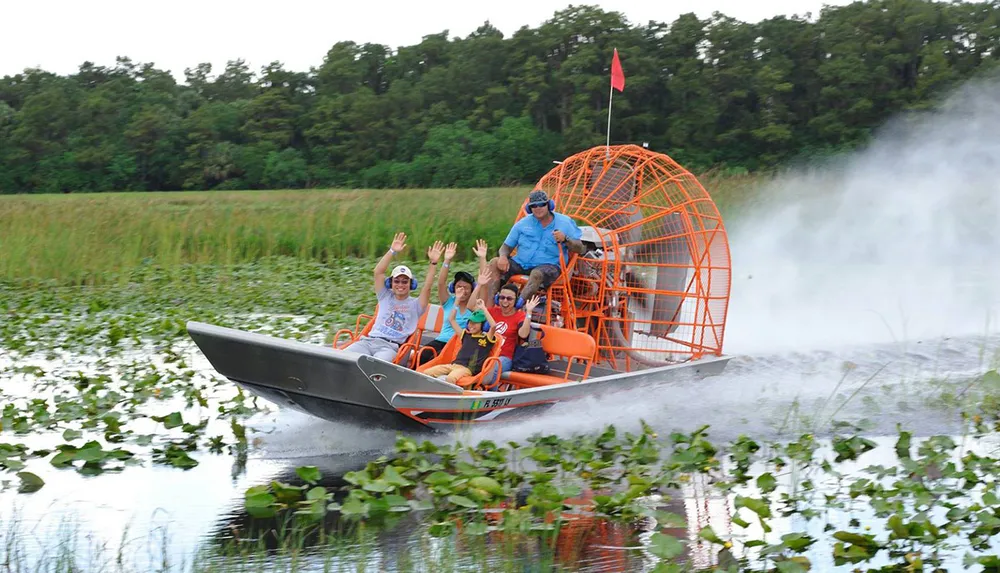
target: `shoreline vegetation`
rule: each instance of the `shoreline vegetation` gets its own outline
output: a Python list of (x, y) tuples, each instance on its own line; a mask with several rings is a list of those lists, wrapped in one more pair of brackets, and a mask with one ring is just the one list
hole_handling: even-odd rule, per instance
[[(217, 265), (221, 267), (278, 256), (333, 264), (340, 259), (352, 257), (370, 258), (382, 253), (396, 231), (403, 230), (413, 239), (403, 259), (422, 263), (424, 249), (436, 239), (471, 245), (458, 251), (457, 260), (471, 259), (471, 246), (476, 238), (485, 238), (493, 251), (498, 247), (531, 187), (502, 188), (398, 190), (309, 190), (103, 193), (96, 194), (0, 196), (0, 281), (61, 286), (113, 284), (132, 271), (152, 264), (170, 270), (193, 264)], [(700, 179), (726, 217), (752, 196), (754, 186), (765, 180), (760, 176), (725, 176), (711, 172)]]

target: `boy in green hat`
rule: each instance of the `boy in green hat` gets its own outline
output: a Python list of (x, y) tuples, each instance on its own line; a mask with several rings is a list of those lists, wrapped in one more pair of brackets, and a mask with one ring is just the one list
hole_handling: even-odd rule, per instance
[(475, 309), (469, 317), (465, 328), (460, 327), (455, 319), (457, 309), (453, 307), (448, 319), (460, 341), (460, 346), (454, 362), (450, 364), (441, 364), (433, 366), (422, 372), (428, 376), (437, 377), (445, 376), (446, 381), (456, 385), (460, 379), (466, 376), (474, 376), (480, 373), (483, 363), (489, 355), (497, 341), (492, 332), (495, 323), (491, 315), (486, 311), (486, 307), (482, 299), (478, 298)]

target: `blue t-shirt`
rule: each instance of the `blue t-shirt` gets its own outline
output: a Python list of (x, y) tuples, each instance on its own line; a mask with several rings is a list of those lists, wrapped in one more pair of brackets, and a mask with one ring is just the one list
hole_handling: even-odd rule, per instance
[[(526, 271), (543, 264), (550, 264), (559, 266), (559, 257), (558, 244), (553, 236), (553, 231), (560, 230), (565, 234), (567, 239), (579, 240), (582, 236), (582, 231), (571, 218), (561, 213), (553, 213), (553, 220), (545, 227), (532, 215), (526, 216), (517, 221), (511, 229), (504, 242), (507, 246), (518, 249), (513, 259)], [(569, 255), (568, 247), (563, 243), (564, 255), (568, 261)]]
[[(453, 294), (442, 306), (442, 311), (444, 316), (444, 320), (441, 332), (435, 340), (442, 342), (446, 342), (450, 340), (455, 333), (448, 318), (456, 303), (456, 299)], [(466, 327), (469, 318), (473, 312), (473, 308), (467, 306), (464, 312), (460, 309), (456, 312), (455, 321), (462, 328)]]

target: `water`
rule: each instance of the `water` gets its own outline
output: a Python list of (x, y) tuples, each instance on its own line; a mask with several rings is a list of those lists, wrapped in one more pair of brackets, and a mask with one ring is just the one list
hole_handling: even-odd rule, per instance
[[(843, 346), (835, 350), (759, 353), (735, 357), (724, 374), (693, 384), (668, 385), (557, 405), (540, 425), (539, 420), (436, 437), (434, 441), (522, 440), (539, 431), (566, 436), (614, 424), (623, 430), (638, 430), (641, 418), (665, 435), (673, 430), (689, 431), (710, 423), (710, 439), (720, 444), (746, 433), (758, 439), (788, 439), (808, 430), (827, 435), (833, 419), (861, 424), (870, 436), (893, 434), (897, 422), (921, 436), (961, 431), (957, 410), (939, 405), (941, 394), (958, 394), (985, 369), (984, 358), (1000, 349), (1000, 335)], [(37, 463), (30, 466), (47, 482), (44, 488), (30, 495), (16, 494), (13, 487), (0, 494), (0, 514), (5, 526), (24, 532), (25, 552), (51, 550), (51, 540), (76, 531), (78, 553), (97, 563), (123, 551), (135, 570), (146, 570), (164, 559), (176, 565), (187, 560), (200, 548), (237, 536), (232, 530), (250, 521), (243, 506), (243, 493), (248, 487), (276, 480), (294, 483), (294, 467), (315, 464), (329, 481), (392, 448), (396, 436), (389, 431), (364, 431), (323, 421), (289, 410), (275, 409), (247, 420), (249, 448), (245, 461), (227, 453), (193, 452), (200, 465), (188, 470), (148, 464), (91, 477)], [(706, 507), (704, 495), (691, 490), (687, 502), (673, 510), (694, 520), (691, 524), (720, 523), (729, 529), (725, 499), (715, 499)], [(622, 549), (643, 544), (642, 530), (606, 554), (627, 560), (629, 570), (646, 570), (651, 560), (640, 551)], [(198, 374), (195, 381), (219, 379), (193, 346), (187, 343), (176, 348)], [(375, 550), (392, 543), (406, 547), (417, 525), (398, 528), (371, 542)], [(25, 443), (31, 447), (52, 447), (63, 441), (56, 435), (11, 436), (3, 441)], [(598, 556), (579, 566), (581, 570), (618, 570), (619, 560)], [(176, 399), (161, 410), (165, 413), (179, 408)], [(371, 570), (384, 570), (385, 561), (371, 562)], [(797, 523), (779, 521), (779, 527), (791, 530)], [(341, 552), (333, 560), (340, 563), (348, 558)], [(700, 558), (711, 562), (707, 546)], [(231, 385), (221, 384), (219, 392), (231, 391)], [(197, 420), (204, 413), (184, 419)]]
[[(762, 194), (769, 199), (729, 222), (734, 274), (725, 350), (735, 356), (723, 374), (700, 382), (659, 386), (555, 406), (545, 419), (433, 438), (438, 441), (521, 440), (539, 431), (567, 436), (612, 424), (634, 431), (643, 419), (663, 434), (710, 425), (710, 438), (719, 444), (745, 433), (759, 439), (785, 439), (806, 432), (828, 435), (831, 423), (841, 419), (860, 426), (881, 445), (864, 458), (866, 463), (892, 462), (891, 439), (898, 423), (920, 436), (961, 432), (957, 403), (1000, 358), (1000, 227), (1000, 178), (996, 177), (1000, 145), (1000, 93), (993, 84), (968, 83), (938, 113), (915, 122), (897, 120), (866, 150), (817, 168), (786, 173)], [(79, 560), (85, 563), (120, 554), (138, 570), (190, 561), (195, 550), (209, 541), (232, 537), (248, 520), (243, 505), (243, 491), (273, 479), (292, 481), (295, 466), (317, 465), (329, 481), (393, 446), (395, 434), (330, 424), (289, 410), (274, 410), (248, 419), (250, 445), (245, 460), (228, 453), (193, 452), (200, 465), (188, 470), (148, 464), (90, 477), (36, 463), (31, 466), (47, 483), (31, 495), (17, 494), (13, 473), (0, 474), (8, 483), (0, 495), (0, 532), (17, 530), (27, 559), (54, 553), (52, 540), (76, 531)], [(629, 570), (644, 570), (654, 562), (640, 550), (622, 548), (643, 544), (650, 533), (639, 530), (603, 557), (597, 553), (574, 563), (581, 570), (614, 570), (625, 553)], [(674, 510), (689, 517), (693, 525), (708, 523), (731, 529), (729, 500), (705, 497), (694, 487)], [(413, 543), (414, 525), (380, 537), (370, 546), (372, 570), (394, 567), (391, 547)], [(176, 347), (197, 373), (194, 382), (213, 386), (220, 381), (192, 344)], [(68, 354), (39, 364), (46, 368), (93, 368), (95, 357)], [(12, 436), (6, 431), (0, 441), (22, 442), (33, 448), (55, 446), (63, 440), (51, 435)], [(828, 545), (819, 544), (810, 554), (816, 569), (831, 570)], [(718, 558), (697, 545), (691, 551), (693, 560), (709, 563)], [(799, 531), (803, 524), (792, 519), (775, 521), (779, 531)], [(232, 395), (232, 385), (219, 384), (214, 392)], [(1, 390), (10, 397), (16, 389), (9, 378)], [(975, 447), (995, 452), (996, 443), (982, 442)], [(0, 354), (0, 369), (10, 365)]]

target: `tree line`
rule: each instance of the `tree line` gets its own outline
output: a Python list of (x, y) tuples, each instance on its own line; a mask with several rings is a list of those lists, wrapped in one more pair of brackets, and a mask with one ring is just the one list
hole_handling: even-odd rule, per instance
[(124, 190), (490, 186), (530, 182), (545, 173), (555, 160), (605, 141), (612, 48), (618, 49), (626, 77), (625, 92), (615, 94), (611, 142), (648, 143), (694, 171), (713, 167), (754, 171), (863, 144), (890, 115), (930, 109), (952, 86), (991, 69), (1000, 57), (1000, 2), (934, 2), (926, 0), (875, 0), (825, 8), (815, 18), (778, 16), (751, 24), (717, 13), (705, 20), (688, 13), (669, 23), (632, 24), (623, 14), (588, 6), (570, 6), (535, 28), (525, 26), (509, 37), (487, 23), (463, 39), (444, 32), (425, 36), (420, 43), (395, 50), (383, 44), (334, 43), (318, 67), (292, 72), (276, 61), (254, 73), (242, 60), (231, 61), (218, 73), (205, 63), (185, 70), (183, 83), (154, 65), (119, 57), (112, 68), (84, 62), (74, 74), (63, 76), (32, 68), (0, 81), (0, 192), (78, 192)]

